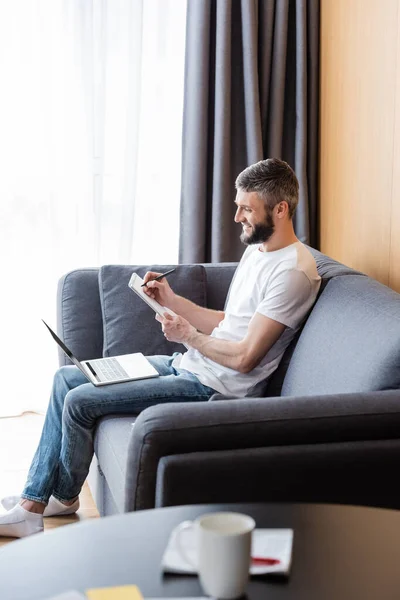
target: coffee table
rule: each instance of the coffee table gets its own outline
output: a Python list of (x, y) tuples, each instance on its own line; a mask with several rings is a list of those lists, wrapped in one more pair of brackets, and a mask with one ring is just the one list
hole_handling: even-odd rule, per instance
[(400, 512), (362, 507), (302, 504), (216, 504), (165, 508), (131, 513), (70, 525), (9, 544), (0, 552), (0, 600), (43, 600), (48, 597), (71, 589), (82, 591), (90, 587), (130, 584), (137, 584), (145, 597), (187, 597), (204, 595), (197, 578), (193, 576), (163, 576), (160, 570), (160, 563), (170, 532), (181, 521), (194, 518), (203, 513), (224, 510), (235, 510), (251, 515), (256, 521), (257, 527), (294, 528), (293, 560), (290, 577), (286, 580), (251, 578), (247, 591), (247, 600), (278, 600), (282, 599), (305, 600), (391, 600), (400, 597)]

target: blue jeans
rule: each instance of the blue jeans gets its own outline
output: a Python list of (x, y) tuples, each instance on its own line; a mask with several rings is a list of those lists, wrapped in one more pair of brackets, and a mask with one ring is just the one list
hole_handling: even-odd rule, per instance
[(93, 454), (93, 441), (96, 422), (100, 417), (111, 414), (138, 414), (147, 407), (161, 403), (173, 402), (206, 401), (216, 391), (202, 384), (194, 374), (183, 369), (176, 369), (171, 366), (175, 356), (153, 356), (148, 358), (161, 377), (99, 387), (92, 385), (76, 366), (63, 366), (56, 372), (49, 404), (40, 441), (32, 462), (22, 497), (30, 500), (47, 503), (52, 494), (61, 501), (69, 501), (78, 496), (88, 473)]

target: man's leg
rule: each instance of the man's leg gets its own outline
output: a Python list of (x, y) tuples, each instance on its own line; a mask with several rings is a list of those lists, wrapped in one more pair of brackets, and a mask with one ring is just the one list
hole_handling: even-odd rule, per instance
[[(53, 490), (55, 497), (65, 503), (77, 497), (87, 475), (93, 454), (93, 434), (95, 422), (99, 417), (109, 414), (137, 414), (149, 406), (163, 402), (207, 400), (215, 391), (202, 385), (196, 377), (187, 371), (176, 371), (172, 366), (173, 357), (148, 357), (162, 377), (97, 388), (86, 382), (86, 378), (74, 367), (61, 368), (57, 373), (40, 443), (32, 464), (22, 497), (34, 504), (34, 510), (44, 506)], [(13, 525), (4, 517), (0, 517), (0, 535), (13, 535), (20, 537), (41, 530), (35, 525), (34, 530), (26, 529), (24, 522), (12, 533), (7, 533)], [(14, 507), (22, 513), (8, 519), (19, 519), (21, 523), (27, 515), (31, 520), (32, 506), (28, 506), (28, 514), (22, 514), (23, 507)]]
[[(96, 397), (101, 390), (118, 390), (122, 384), (117, 384), (103, 388), (97, 388), (91, 384), (78, 368), (74, 366), (68, 366), (59, 368), (55, 375), (50, 401), (40, 441), (32, 462), (22, 496), (25, 499), (39, 503), (46, 504), (53, 491), (58, 475), (62, 443), (63, 415), (65, 399), (68, 393), (79, 386), (84, 385), (86, 391), (91, 390)], [(157, 357), (149, 357), (149, 360), (161, 375), (165, 375), (173, 373), (170, 366), (174, 357)], [(132, 386), (137, 382), (128, 382), (125, 386)]]
[[(79, 499), (70, 507), (63, 505), (55, 498), (51, 496), (57, 476), (61, 449), (62, 433), (62, 416), (65, 398), (68, 392), (80, 385), (87, 384), (87, 379), (76, 366), (68, 366), (59, 368), (54, 377), (53, 387), (39, 444), (31, 464), (23, 494), (22, 506), (31, 512), (44, 513), (44, 516), (51, 516), (57, 514), (68, 514), (76, 511), (79, 507)], [(148, 358), (161, 375), (167, 375), (172, 373), (171, 366), (174, 357), (165, 357), (156, 356)], [(21, 500), (21, 496), (10, 496), (2, 499), (2, 504), (8, 510), (12, 509)], [(50, 496), (49, 504), (45, 507)]]
[(93, 437), (95, 424), (100, 417), (110, 414), (138, 414), (147, 407), (161, 403), (174, 402), (203, 401), (208, 400), (215, 390), (203, 385), (192, 373), (182, 370), (175, 370), (172, 366), (173, 357), (163, 357), (147, 357), (160, 374), (160, 377), (96, 388), (89, 383), (69, 391), (65, 400), (62, 429), (63, 435), (57, 481), (54, 488), (53, 495), (62, 502), (75, 498), (79, 493), (88, 473), (93, 454)]
[[(57, 477), (59, 457), (62, 437), (62, 416), (65, 397), (69, 391), (75, 387), (87, 382), (80, 370), (73, 366), (60, 368), (55, 374), (51, 396), (39, 444), (30, 467), (25, 490), (28, 490), (28, 499), (23, 500), (21, 505), (17, 504), (6, 514), (0, 516), (0, 535), (17, 537), (21, 537), (43, 530), (43, 522), (42, 515)], [(40, 497), (29, 495), (29, 488), (31, 484), (38, 485), (43, 491)]]
[(62, 420), (65, 398), (71, 390), (81, 385), (87, 384), (87, 379), (76, 366), (66, 366), (59, 369), (55, 374), (52, 391), (39, 444), (31, 464), (22, 496), (26, 499), (41, 503), (47, 504), (57, 478), (62, 439)]

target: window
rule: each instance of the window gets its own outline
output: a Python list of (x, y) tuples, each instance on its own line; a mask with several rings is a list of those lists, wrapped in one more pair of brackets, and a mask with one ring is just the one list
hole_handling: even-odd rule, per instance
[(0, 250), (2, 258), (1, 339), (0, 359), (9, 385), (1, 387), (0, 414), (15, 414), (24, 409), (45, 408), (57, 359), (56, 347), (41, 322), (41, 317), (56, 327), (56, 286), (60, 275), (75, 268), (99, 266), (106, 263), (175, 263), (178, 259), (181, 146), (183, 100), (186, 0), (14, 0), (0, 5), (0, 78), (2, 89), (0, 100)]

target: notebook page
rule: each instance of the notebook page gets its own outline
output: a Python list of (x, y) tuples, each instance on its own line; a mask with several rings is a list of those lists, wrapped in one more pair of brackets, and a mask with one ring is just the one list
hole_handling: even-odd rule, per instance
[(154, 299), (148, 296), (143, 290), (142, 286), (143, 280), (140, 276), (135, 273), (133, 273), (129, 282), (129, 287), (145, 302), (158, 314), (162, 316), (166, 312), (176, 317), (176, 313), (160, 304)]

